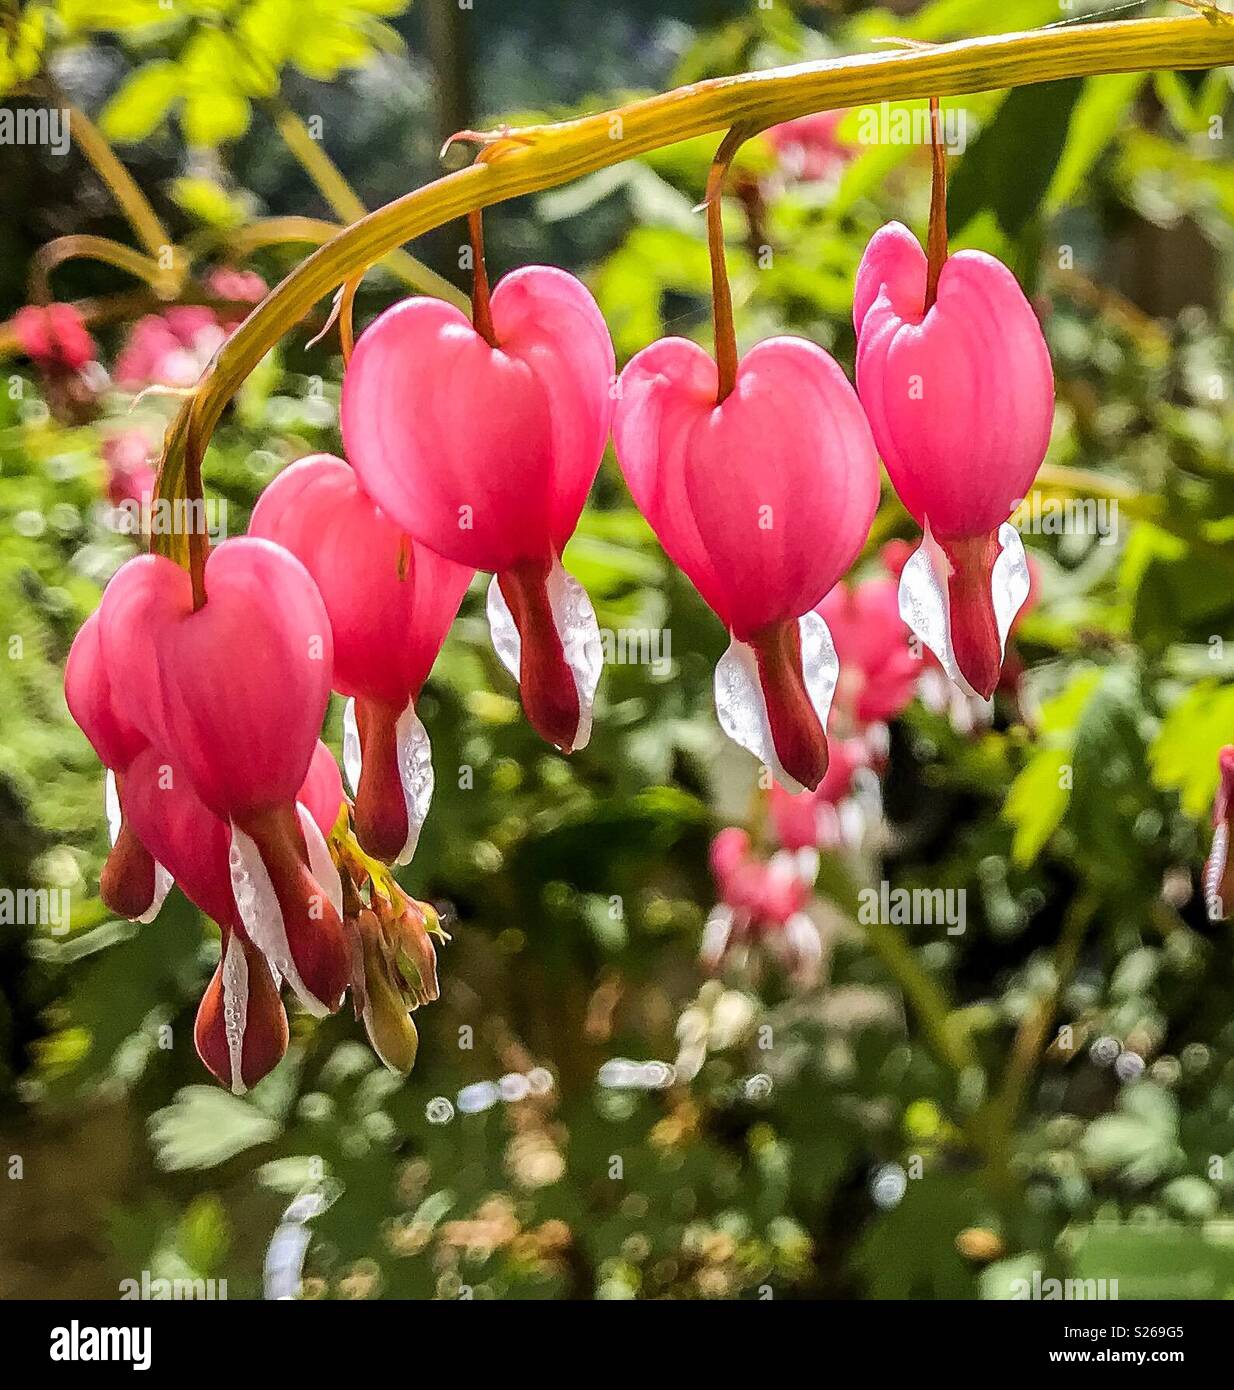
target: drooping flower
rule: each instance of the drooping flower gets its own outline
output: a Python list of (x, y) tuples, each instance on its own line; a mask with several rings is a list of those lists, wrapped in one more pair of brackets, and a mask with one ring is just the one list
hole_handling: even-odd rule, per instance
[(838, 129), (846, 114), (845, 109), (813, 113), (771, 127), (763, 133), (777, 154), (781, 168), (788, 177), (808, 182), (834, 179), (857, 152), (850, 143), (840, 138)]
[(95, 360), (98, 352), (79, 311), (71, 304), (59, 302), (46, 305), (26, 305), (13, 318), (13, 330), (22, 352), (42, 369), (78, 372)]
[(928, 261), (915, 237), (902, 224), (892, 223), (878, 231), (867, 246), (857, 277), (853, 315), (858, 337), (857, 384), (879, 451), (902, 502), (925, 532), (922, 546), (904, 567), (900, 593), (904, 620), (936, 654), (950, 678), (988, 700), (998, 682), (1007, 630), (1029, 589), (1022, 542), (1008, 520), (1030, 487), (1048, 447), (1054, 400), (1051, 363), (1038, 320), (1011, 272), (992, 255), (962, 250), (942, 264), (935, 303), (926, 310)]
[(101, 652), (99, 615), (96, 611), (83, 623), (71, 647), (65, 669), (65, 697), (70, 713), (91, 744), (107, 772), (105, 798), (112, 846), (100, 878), (100, 895), (110, 910), (129, 919), (149, 921), (156, 915), (172, 883), (166, 871), (135, 832), (126, 813), (126, 780), (130, 767), (148, 747), (147, 737), (118, 710)]
[(766, 862), (754, 854), (748, 833), (737, 827), (727, 827), (713, 839), (710, 858), (720, 900), (706, 921), (699, 957), (710, 971), (718, 970), (728, 959), (744, 960), (752, 946), (765, 946), (804, 986), (817, 979), (822, 945), (815, 927), (804, 910), (810, 894), (810, 884), (802, 878), (792, 855), (783, 851)]
[(1210, 921), (1220, 921), (1228, 917), (1234, 904), (1234, 861), (1230, 857), (1231, 825), (1234, 820), (1234, 745), (1226, 745), (1219, 752), (1219, 783), (1213, 810), (1213, 834), (1209, 856), (1204, 867), (1202, 882), (1207, 915)]
[(817, 867), (817, 856), (808, 852), (836, 848), (850, 839), (842, 819), (858, 769), (871, 767), (871, 751), (864, 738), (830, 739), (830, 758), (827, 772), (817, 789), (792, 793), (777, 785), (772, 786), (768, 793), (773, 828), (777, 842), (786, 850), (798, 854), (802, 876), (813, 882)]
[(286, 1053), (289, 1035), (287, 1015), (280, 996), (278, 983), (268, 960), (238, 928), (223, 930), (220, 960), (199, 1005), (193, 1030), (197, 1054), (214, 1077), (239, 1096), (269, 1073)]
[(541, 735), (566, 751), (584, 746), (590, 734), (591, 706), (602, 660), (598, 626), (586, 593), (561, 567), (560, 555), (578, 520), (605, 447), (612, 410), (613, 349), (606, 325), (593, 299), (580, 282), (559, 269), (535, 266), (514, 271), (497, 285), (490, 300), (495, 347), (457, 309), (434, 298), (408, 299), (384, 312), (361, 336), (344, 378), (341, 419), (346, 452), (364, 489), (393, 522), (432, 550), (462, 565), (494, 571), (488, 604), (496, 649), (519, 683), (526, 716)]
[(878, 577), (851, 584), (838, 584), (817, 607), (832, 636), (841, 669), (833, 708), (843, 713), (850, 729), (858, 729), (871, 724), (886, 723), (900, 715), (913, 699), (922, 664), (909, 645), (911, 635), (900, 615), (896, 580)]
[[(236, 902), (231, 865), (231, 827), (204, 804), (182, 766), (169, 754), (149, 745), (132, 761), (126, 780), (126, 800), (133, 831), (159, 862), (165, 865), (182, 891), (204, 914), (223, 927), (244, 931), (244, 921)], [(329, 837), (344, 801), (339, 770), (327, 746), (318, 741), (307, 773), (296, 798), (311, 817), (323, 837)]]
[(156, 748), (167, 750), (212, 813), (230, 824), (233, 885), (245, 930), (313, 1013), (336, 1010), (348, 981), (349, 953), (341, 921), (341, 885), (323, 835), (306, 810), (296, 808), (297, 796), (314, 754), (331, 684), (332, 640), (324, 604), (305, 568), (290, 553), (262, 539), (240, 538), (224, 542), (210, 556), (204, 569), (209, 601), (195, 612), (189, 574), (158, 555), (139, 556), (122, 567), (106, 590), (100, 610), (100, 647), (109, 676), (125, 672), (125, 713)]
[(878, 499), (877, 461), (868, 426), (855, 393), (831, 356), (806, 340), (784, 337), (761, 341), (740, 361), (733, 390), (717, 405), (717, 365), (701, 347), (681, 338), (662, 339), (636, 355), (623, 372), (614, 425), (615, 449), (634, 499), (666, 550), (731, 632), (731, 646), (716, 670), (716, 708), (726, 733), (762, 760), (787, 787), (817, 787), (827, 768), (825, 726), (836, 678), (834, 650), (824, 621), (813, 610), (853, 562), (869, 530)]
[[(267, 1074), (281, 1058), (287, 1047), (287, 1022), (272, 964), (252, 942), (236, 899), (231, 868), (231, 829), (203, 804), (186, 773), (165, 753), (149, 745), (131, 764), (126, 782), (127, 802), (135, 834), (171, 869), (182, 892), (222, 928), (220, 961), (198, 1009), (194, 1038), (200, 1058), (216, 1078), (239, 1095)], [(319, 741), (297, 799), (323, 836), (330, 834), (343, 802), (341, 778), (330, 751)]]
[(345, 714), (344, 760), (356, 799), (356, 834), (363, 848), (378, 858), (405, 862), (411, 857), (433, 793), (433, 774), (429, 740), (414, 706), (474, 571), (437, 555), (396, 526), (363, 491), (352, 469), (342, 460), (326, 454), (304, 458), (280, 474), (264, 491), (253, 513), (249, 533), (281, 544), (304, 564), (322, 593), (334, 638), (333, 687), (350, 698)]
[(58, 416), (75, 423), (84, 423), (94, 415), (98, 397), (106, 383), (106, 375), (98, 364), (95, 345), (78, 310), (71, 304), (58, 302), (46, 305), (26, 305), (13, 318), (13, 330), (19, 347), (39, 371), (49, 405)]
[(228, 329), (214, 310), (204, 305), (177, 305), (162, 313), (143, 316), (134, 323), (114, 365), (113, 376), (117, 385), (126, 390), (138, 391), (150, 386), (184, 388), (194, 384), (228, 335)]

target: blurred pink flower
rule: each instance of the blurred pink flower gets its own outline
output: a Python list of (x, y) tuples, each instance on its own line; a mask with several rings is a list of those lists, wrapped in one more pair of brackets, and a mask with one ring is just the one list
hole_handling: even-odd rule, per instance
[(707, 970), (717, 971), (726, 960), (741, 958), (752, 945), (765, 946), (803, 985), (817, 978), (821, 947), (816, 928), (804, 911), (811, 892), (810, 883), (801, 877), (795, 857), (780, 852), (767, 862), (753, 853), (748, 833), (737, 827), (728, 827), (717, 834), (711, 846), (711, 866), (721, 900), (709, 916), (699, 954)]
[(75, 307), (67, 303), (54, 303), (46, 305), (28, 305), (19, 310), (13, 321), (14, 332), (22, 352), (44, 371), (80, 371), (96, 358), (96, 348), (81, 316)]
[(765, 133), (776, 152), (782, 171), (791, 178), (803, 181), (819, 181), (835, 177), (856, 152), (852, 145), (838, 136), (838, 128), (846, 113), (842, 109), (811, 114), (769, 128)]
[(217, 313), (207, 306), (183, 305), (170, 308), (162, 314), (144, 316), (134, 324), (115, 364), (114, 375), (117, 384), (127, 390), (137, 391), (150, 386), (187, 387), (194, 384), (228, 334)]
[(911, 634), (899, 614), (898, 585), (894, 578), (875, 578), (852, 585), (842, 583), (830, 592), (816, 608), (831, 633), (841, 667), (834, 706), (856, 726), (886, 722), (898, 716), (913, 699), (922, 664), (909, 645)]
[(769, 790), (769, 805), (776, 839), (785, 850), (796, 851), (834, 847), (842, 841), (838, 813), (852, 789), (854, 776), (858, 768), (870, 765), (873, 753), (862, 738), (831, 740), (831, 759), (825, 779), (815, 791), (793, 794), (774, 784)]
[(107, 470), (106, 485), (107, 498), (117, 508), (127, 502), (142, 502), (153, 494), (155, 479), (150, 443), (143, 429), (129, 428), (107, 436), (102, 443), (101, 452)]
[[(263, 277), (253, 271), (218, 265), (205, 276), (205, 285), (210, 294), (219, 299), (255, 304), (265, 297), (269, 288)], [(219, 310), (219, 320), (231, 331), (246, 317), (245, 311), (237, 309)]]

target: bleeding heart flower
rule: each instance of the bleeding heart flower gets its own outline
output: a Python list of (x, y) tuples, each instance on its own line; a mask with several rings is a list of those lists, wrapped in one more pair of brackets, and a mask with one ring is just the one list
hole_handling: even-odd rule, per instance
[[(255, 304), (264, 298), (269, 291), (269, 287), (261, 275), (254, 271), (220, 265), (211, 269), (203, 281), (208, 292), (219, 299), (251, 304)], [(246, 317), (244, 310), (226, 309), (219, 311), (218, 317), (225, 329), (232, 330)]]
[(65, 698), (70, 712), (107, 770), (105, 802), (112, 846), (100, 878), (100, 895), (110, 910), (126, 918), (147, 922), (154, 919), (170, 887), (171, 879), (133, 828), (127, 816), (125, 783), (131, 765), (148, 747), (146, 736), (119, 714), (112, 699), (112, 687), (101, 655), (99, 619), (97, 611), (85, 621), (74, 640), (65, 667)]
[(839, 137), (838, 129), (847, 112), (841, 109), (815, 113), (770, 127), (763, 133), (776, 152), (782, 169), (789, 177), (805, 181), (817, 181), (835, 178), (857, 152), (853, 145)]
[(854, 584), (838, 584), (817, 607), (830, 632), (841, 667), (834, 708), (843, 713), (852, 728), (887, 722), (898, 716), (912, 700), (922, 664), (910, 647), (910, 633), (899, 613), (898, 585), (894, 579), (874, 578)]
[(102, 443), (101, 452), (106, 468), (106, 490), (108, 499), (114, 508), (133, 503), (147, 505), (154, 492), (156, 476), (151, 460), (152, 454), (149, 440), (142, 428), (128, 428), (107, 436)]
[(810, 883), (801, 876), (793, 855), (781, 852), (766, 862), (753, 853), (747, 832), (730, 826), (716, 835), (711, 848), (711, 866), (722, 901), (707, 919), (699, 954), (707, 969), (716, 970), (730, 957), (743, 957), (751, 944), (765, 944), (793, 973), (799, 983), (808, 984), (817, 977), (822, 948), (816, 928), (803, 910), (810, 896)]
[[(231, 828), (203, 804), (188, 778), (163, 752), (148, 746), (131, 764), (125, 788), (136, 835), (173, 869), (182, 892), (223, 929), (220, 962), (198, 1009), (195, 1037), (199, 1057), (216, 1078), (239, 1094), (269, 1072), (287, 1050), (287, 1021), (279, 995), (279, 977), (271, 964), (249, 938), (234, 893), (230, 858)], [(324, 837), (330, 833), (344, 800), (340, 775), (329, 749), (319, 741), (298, 799)]]
[(284, 1056), (288, 1043), (288, 1022), (276, 978), (268, 960), (238, 929), (224, 929), (219, 963), (198, 1007), (193, 1036), (199, 1057), (216, 1079), (239, 1096), (269, 1073)]
[(1234, 819), (1234, 745), (1227, 745), (1220, 750), (1219, 759), (1220, 779), (1213, 810), (1214, 831), (1209, 856), (1204, 867), (1202, 882), (1207, 913), (1210, 921), (1225, 920), (1234, 904), (1234, 863), (1230, 856), (1231, 824)]
[[(162, 864), (166, 864), (182, 891), (200, 910), (221, 926), (245, 930), (235, 901), (230, 860), (231, 834), (229, 825), (204, 805), (186, 773), (170, 756), (150, 745), (131, 763), (126, 780), (126, 799), (134, 832)], [(325, 838), (329, 836), (344, 802), (340, 772), (329, 749), (319, 741), (297, 799)]]
[(96, 349), (79, 311), (69, 303), (53, 303), (46, 305), (26, 305), (13, 318), (13, 331), (21, 350), (43, 370), (79, 372), (96, 359)]
[(717, 714), (726, 733), (762, 760), (784, 785), (816, 787), (827, 769), (825, 724), (836, 680), (835, 655), (825, 622), (813, 610), (854, 560), (867, 536), (878, 500), (877, 458), (860, 403), (836, 362), (820, 348), (802, 339), (783, 337), (763, 341), (741, 359), (733, 392), (717, 405), (717, 365), (701, 347), (680, 337), (661, 340), (636, 355), (623, 372), (614, 426), (615, 449), (635, 501), (665, 548), (730, 631), (733, 643), (716, 669)]
[[(783, 848), (794, 853), (836, 847), (845, 840), (838, 813), (852, 789), (854, 776), (858, 769), (869, 765), (870, 755), (863, 739), (830, 739), (830, 757), (827, 773), (817, 789), (794, 794), (777, 785), (769, 788), (769, 803), (776, 839)], [(804, 876), (812, 882), (817, 869), (817, 856), (805, 855), (800, 860)]]
[(950, 678), (988, 700), (998, 682), (1007, 631), (1030, 586), (1021, 541), (1008, 520), (1031, 486), (1049, 443), (1054, 397), (1050, 358), (1037, 318), (1013, 275), (999, 260), (979, 251), (961, 251), (942, 264), (935, 303), (925, 311), (927, 258), (911, 232), (895, 222), (878, 231), (867, 246), (855, 283), (854, 321), (858, 336), (857, 384), (878, 448), (901, 500), (926, 533), (921, 547), (904, 567), (900, 591), (904, 620), (937, 655)]
[(215, 815), (230, 823), (233, 887), (246, 931), (310, 1010), (321, 1014), (338, 1008), (348, 978), (349, 952), (341, 923), (341, 882), (320, 829), (295, 801), (312, 759), (330, 690), (332, 641), (327, 613), (309, 574), (291, 554), (263, 539), (241, 538), (222, 543), (204, 566), (208, 602), (194, 612), (190, 576), (173, 562), (154, 555), (139, 556), (122, 567), (106, 590), (100, 610), (100, 646), (109, 676), (125, 672), (126, 714), (156, 748), (165, 749), (184, 768), (198, 796)]
[(106, 385), (106, 374), (96, 360), (96, 348), (77, 309), (67, 302), (44, 305), (28, 305), (19, 310), (13, 320), (13, 332), (20, 350), (28, 356), (39, 371), (48, 403), (57, 416), (76, 424), (87, 423), (97, 412), (97, 399)]
[(280, 543), (305, 565), (318, 587), (329, 616), (334, 641), (333, 688), (351, 698), (344, 714), (344, 762), (355, 794), (356, 834), (363, 848), (379, 858), (405, 863), (412, 855), (432, 797), (433, 777), (429, 740), (414, 705), (475, 571), (445, 559), (409, 537), (373, 503), (343, 459), (317, 454), (294, 463), (265, 489), (253, 513), (249, 533)]
[(113, 374), (117, 384), (126, 390), (137, 391), (152, 385), (179, 388), (192, 386), (230, 333), (214, 309), (201, 305), (180, 305), (157, 315), (146, 315), (135, 322), (116, 360)]
[(491, 313), (497, 346), (490, 345), (457, 308), (430, 298), (408, 299), (386, 311), (361, 335), (344, 378), (341, 419), (346, 451), (365, 490), (394, 523), (433, 550), (460, 564), (496, 572), (487, 605), (497, 653), (519, 681), (525, 711), (537, 732), (566, 751), (585, 746), (590, 733), (591, 707), (602, 661), (598, 624), (584, 589), (561, 568), (560, 555), (575, 527), (606, 444), (612, 408), (613, 348), (604, 320), (587, 290), (569, 274), (550, 267), (525, 267), (505, 277), (492, 292)]

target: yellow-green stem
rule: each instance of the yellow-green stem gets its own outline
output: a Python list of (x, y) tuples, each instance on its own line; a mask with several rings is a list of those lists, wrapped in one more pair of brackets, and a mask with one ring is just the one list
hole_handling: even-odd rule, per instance
[(66, 102), (54, 84), (46, 83), (46, 96), (68, 110), (72, 143), (86, 158), (109, 190), (147, 252), (157, 260), (172, 246), (171, 238), (151, 204), (133, 177), (117, 156), (104, 135), (82, 110)]
[[(871, 53), (697, 83), (607, 112), (553, 125), (527, 127), (495, 143), (488, 159), (446, 176), (367, 215), (310, 256), (256, 308), (223, 347), (196, 391), (191, 416), (188, 402), (169, 436), (160, 478), (160, 496), (177, 496), (183, 484), (183, 449), (190, 427), (203, 447), (228, 402), (271, 346), (296, 325), (316, 302), (395, 247), (454, 218), (509, 198), (546, 189), (663, 146), (747, 121), (755, 130), (815, 111), (933, 94), (942, 97), (1073, 77), (1152, 69), (1193, 69), (1234, 63), (1234, 28), (1187, 16), (1057, 28), (961, 41), (921, 50)], [(182, 538), (166, 537), (159, 543), (184, 563)]]
[(88, 234), (75, 234), (58, 238), (42, 246), (33, 259), (30, 276), (30, 296), (35, 303), (47, 303), (51, 298), (50, 275), (55, 268), (72, 259), (89, 259), (111, 265), (148, 284), (160, 299), (170, 300), (175, 298), (182, 280), (177, 271), (165, 269), (158, 260), (112, 239)]

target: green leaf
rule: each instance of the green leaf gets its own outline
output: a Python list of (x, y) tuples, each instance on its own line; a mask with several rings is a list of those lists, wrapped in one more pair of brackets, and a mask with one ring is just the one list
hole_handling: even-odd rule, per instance
[(136, 141), (148, 138), (163, 122), (182, 91), (182, 80), (178, 66), (170, 61), (155, 61), (137, 69), (113, 96), (101, 114), (100, 127), (109, 138), (118, 141)]
[(177, 1237), (177, 1245), (180, 1255), (195, 1271), (205, 1274), (218, 1267), (230, 1244), (230, 1223), (222, 1203), (214, 1194), (204, 1194), (191, 1202), (180, 1221)]
[(1100, 156), (1124, 126), (1128, 111), (1144, 83), (1144, 73), (1102, 75), (1086, 80), (1072, 115), (1065, 144), (1044, 199), (1046, 211), (1051, 213), (1072, 200), (1084, 188), (1087, 177)]
[(279, 1134), (280, 1124), (265, 1115), (248, 1099), (237, 1097), (215, 1086), (195, 1085), (179, 1090), (172, 1105), (153, 1114), (149, 1120), (150, 1137), (159, 1164), (165, 1171), (214, 1167), (246, 1149), (271, 1141)]
[(1064, 816), (1070, 799), (1070, 784), (1064, 770), (1069, 766), (1070, 749), (1046, 747), (1037, 751), (1011, 784), (1004, 806), (1004, 815), (1015, 828), (1011, 855), (1016, 864), (1026, 866), (1034, 862)]
[(1154, 784), (1164, 789), (1179, 792), (1183, 812), (1198, 820), (1206, 816), (1218, 785), (1218, 753), (1223, 745), (1234, 742), (1234, 685), (1221, 686), (1216, 681), (1204, 681), (1192, 688), (1169, 710), (1150, 748), (1150, 768)]
[[(1075, 1231), (1075, 1249), (1070, 1274), (1086, 1281), (1104, 1278), (1113, 1297), (1115, 1282), (1119, 1300), (1227, 1299), (1234, 1288), (1234, 1250), (1216, 1225), (1211, 1239), (1204, 1229), (1162, 1222), (1157, 1225), (1100, 1223)], [(1167, 1191), (1177, 1188), (1173, 1182)]]
[(186, 98), (181, 118), (187, 143), (197, 146), (213, 147), (242, 135), (248, 129), (251, 113), (249, 100), (237, 91), (220, 88), (214, 91), (195, 91)]
[(1082, 89), (1081, 81), (1071, 79), (1013, 89), (994, 118), (965, 153), (948, 195), (948, 224), (955, 233), (986, 208), (993, 210), (1001, 227), (1009, 236), (1019, 237), (1039, 212), (1063, 150), (1071, 114)]
[(211, 179), (202, 177), (184, 176), (173, 181), (169, 191), (172, 198), (183, 211), (204, 225), (221, 230), (232, 230), (242, 225), (246, 219), (246, 210), (241, 199), (234, 197), (218, 183)]

